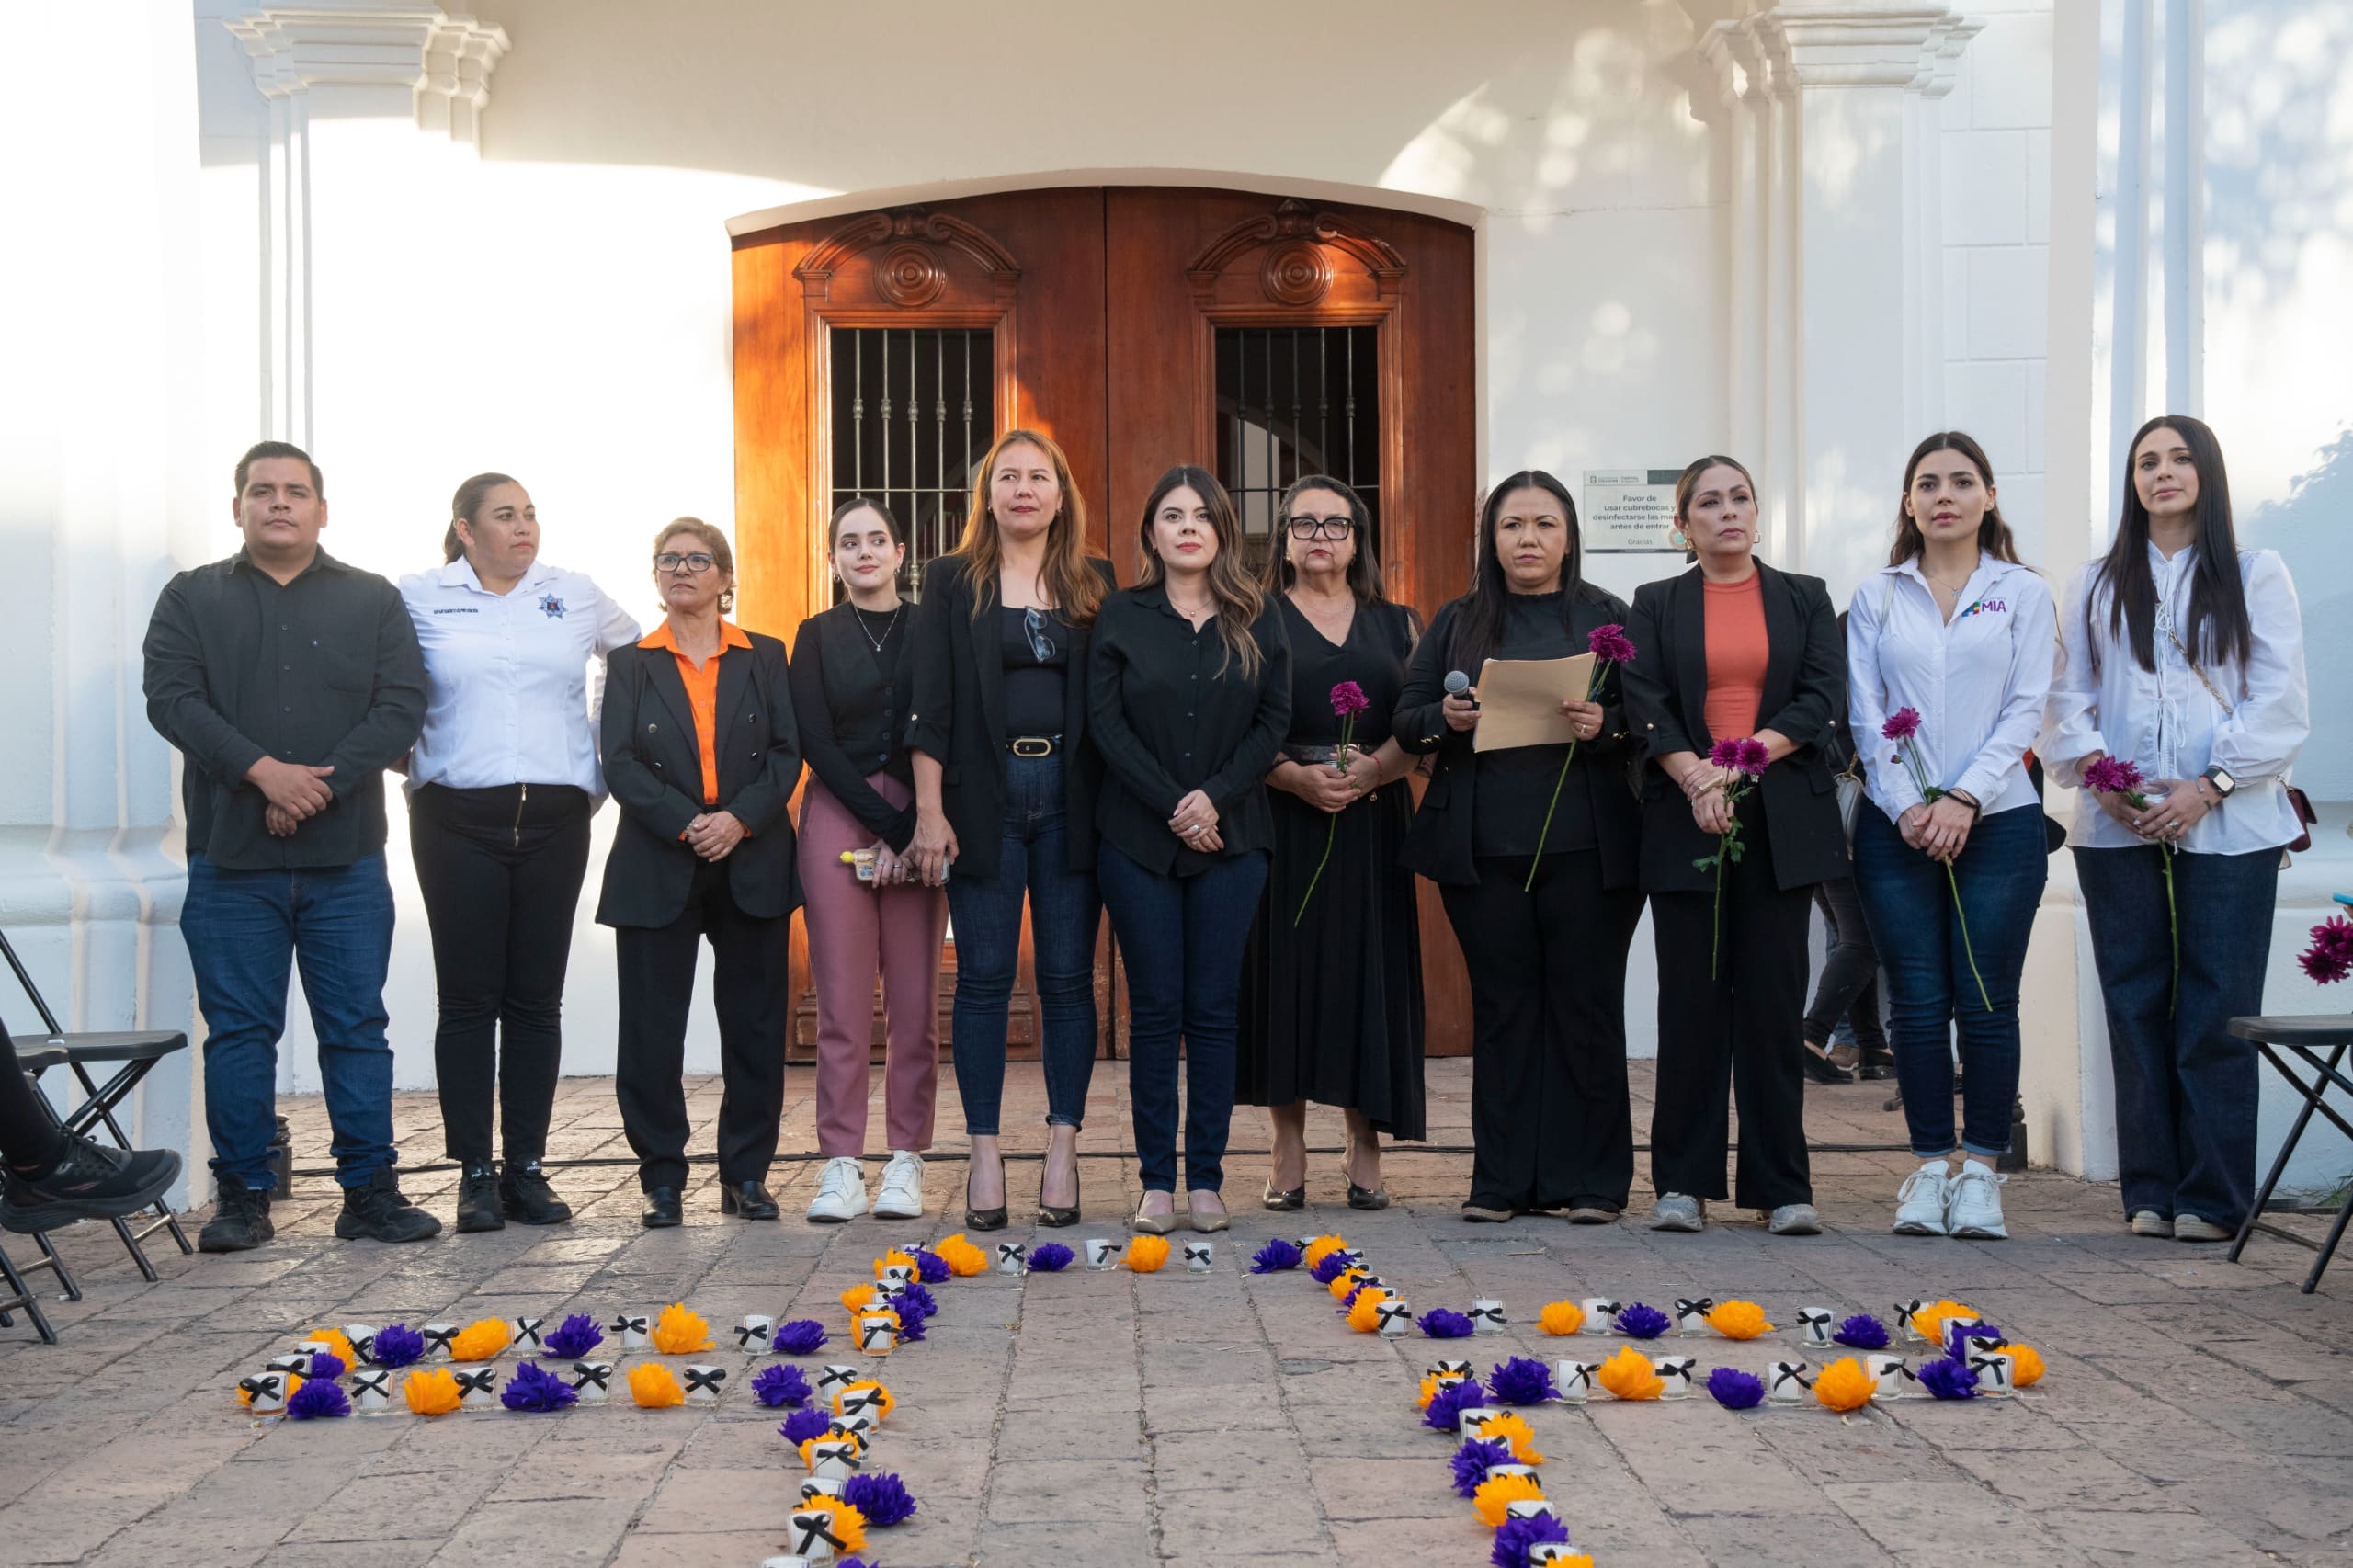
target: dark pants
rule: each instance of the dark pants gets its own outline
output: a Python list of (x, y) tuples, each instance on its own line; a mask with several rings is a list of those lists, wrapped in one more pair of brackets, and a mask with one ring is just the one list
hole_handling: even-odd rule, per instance
[(1050, 1123), (1081, 1127), (1097, 1045), (1093, 958), (1101, 914), (1094, 874), (1070, 869), (1064, 815), (1063, 756), (1043, 757), (1006, 756), (1007, 791), (996, 876), (984, 879), (952, 871), (947, 888), (957, 964), (951, 1033), (958, 1084), (968, 1135), (996, 1136), (1000, 1123), (1010, 998), (1017, 976), (1024, 902), (1028, 902), (1040, 1020), (1040, 1051)]
[(777, 1148), (785, 1080), (784, 1049), (789, 1018), (789, 918), (751, 918), (734, 904), (725, 865), (699, 861), (686, 909), (672, 924), (657, 928), (620, 927), (616, 932), (620, 1016), (616, 1089), (628, 1142), (639, 1159), (642, 1188), (685, 1186), (689, 1124), (682, 1081), (685, 1038), (700, 942), (707, 936), (714, 951), (714, 1006), (720, 1030), (723, 1089), (717, 1131), (719, 1174), (727, 1186), (766, 1179)]
[(2115, 1082), (2121, 1197), (2126, 1213), (2150, 1209), (2170, 1219), (2190, 1214), (2234, 1229), (2253, 1206), (2259, 1085), (2256, 1050), (2226, 1033), (2231, 1017), (2261, 1014), (2279, 856), (2277, 847), (2240, 855), (2174, 854), (2175, 905), (2179, 916), (2179, 997), (2170, 1012), (2174, 956), (2161, 847), (2074, 850), (2105, 1003)]
[(1267, 874), (1268, 856), (1261, 851), (1222, 858), (1191, 877), (1166, 876), (1143, 868), (1107, 841), (1098, 848), (1098, 877), (1125, 960), (1130, 999), (1130, 1080), (1132, 1117), (1143, 1189), (1175, 1191), (1180, 1034), (1185, 1062), (1185, 1176), (1187, 1190), (1218, 1190), (1234, 1098), (1241, 966), (1256, 908)]
[(0, 1162), (28, 1170), (44, 1170), (53, 1165), (63, 1152), (63, 1137), (56, 1116), (25, 1074), (5, 1025), (0, 1027)]
[(1654, 1189), (1704, 1199), (1725, 1198), (1724, 1153), (1728, 1138), (1727, 1080), (1740, 1114), (1734, 1197), (1740, 1207), (1762, 1210), (1811, 1200), (1810, 1169), (1804, 1137), (1802, 1024), (1806, 994), (1811, 887), (1779, 888), (1761, 803), (1754, 795), (1743, 804), (1745, 858), (1723, 868), (1720, 971), (1711, 979), (1711, 945), (1717, 920), (1714, 892), (1651, 894), (1659, 976), (1657, 1088), (1652, 1129)]
[(486, 1165), (493, 1158), (493, 1097), (502, 1111), (504, 1154), (510, 1168), (541, 1159), (562, 1059), (561, 1012), (574, 918), (588, 858), (591, 798), (578, 788), (552, 784), (458, 790), (427, 784), (411, 796), (411, 846), (431, 931), (438, 1006), (436, 1064), (448, 1157), (468, 1165)]
[(1816, 1045), (1828, 1046), (1842, 1018), (1849, 1023), (1856, 1043), (1868, 1053), (1881, 1054), (1889, 1045), (1881, 1020), (1877, 979), (1881, 963), (1855, 881), (1850, 878), (1817, 884), (1813, 891), (1815, 907), (1822, 911), (1831, 943), (1822, 972), (1815, 983), (1813, 1000), (1803, 1023), (1803, 1038)]
[(1895, 1060), (1913, 1153), (1926, 1159), (1953, 1151), (1952, 1039), (1957, 1032), (1964, 1079), (1961, 1147), (1989, 1161), (2007, 1150), (2021, 1063), (2019, 981), (2046, 880), (2048, 859), (2041, 812), (2020, 806), (1976, 823), (1949, 880), (1945, 866), (1904, 844), (1899, 831), (1868, 801), (1859, 813), (1855, 846), (1856, 878), (1888, 972)]
[(271, 1189), (278, 1040), (282, 1036), (290, 966), (298, 963), (318, 1043), (320, 1074), (341, 1186), (360, 1187), (395, 1161), (391, 1105), (392, 1065), (383, 997), (395, 913), (381, 849), (347, 867), (251, 870), (220, 869), (203, 854), (190, 854), (181, 926), (207, 1030), (204, 1062), (207, 1126), (214, 1150), (212, 1171), (236, 1176), (252, 1190)]
[(1474, 1013), (1471, 1205), (1507, 1210), (1597, 1205), (1623, 1209), (1634, 1169), (1624, 1019), (1626, 959), (1644, 902), (1639, 891), (1604, 889), (1597, 850), (1544, 855), (1532, 891), (1522, 891), (1531, 865), (1529, 857), (1479, 858), (1476, 885), (1442, 885), (1439, 892), (1467, 965)]

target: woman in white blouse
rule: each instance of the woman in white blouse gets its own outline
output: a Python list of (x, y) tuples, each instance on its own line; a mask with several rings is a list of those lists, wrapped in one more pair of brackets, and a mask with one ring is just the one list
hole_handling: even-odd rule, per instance
[[(2134, 1233), (2190, 1241), (2223, 1241), (2234, 1233), (2253, 1202), (2258, 1080), (2253, 1050), (2225, 1032), (2232, 1017), (2261, 1013), (2280, 850), (2301, 832), (2284, 778), (2310, 728), (2299, 602), (2279, 554), (2237, 548), (2220, 443), (2205, 424), (2171, 415), (2143, 426), (2129, 449), (2127, 494), (2112, 549), (2074, 574), (2061, 616), (2062, 657), (2040, 751), (2053, 778), (2084, 789), (2070, 835), (2104, 995), (2115, 1077), (2121, 1199)], [(2096, 765), (2110, 760), (2138, 768), (2139, 789), (2099, 791)]]
[[(400, 586), (425, 653), (431, 698), (409, 767), (410, 841), (431, 930), (439, 1006), (435, 1061), (449, 1156), (462, 1166), (456, 1229), (470, 1232), (501, 1229), (508, 1217), (530, 1224), (561, 1224), (572, 1217), (540, 1171), (561, 1054), (561, 1007), (574, 910), (586, 869), (590, 815), (602, 792), (586, 664), (638, 639), (639, 624), (584, 575), (540, 562), (537, 514), (524, 487), (504, 473), (472, 476), (455, 492), (442, 568), (404, 577)], [(504, 1170), (493, 1159), (493, 1095), (501, 1102)]]
[[(2019, 980), (2048, 867), (2040, 798), (2024, 764), (2045, 711), (2055, 653), (2052, 597), (2038, 574), (2020, 563), (1981, 446), (1955, 430), (1924, 439), (1907, 463), (1890, 565), (1857, 589), (1847, 614), (1850, 724), (1868, 775), (1869, 800), (1857, 809), (1854, 874), (1870, 931), (1889, 980), (1892, 1043), (1913, 1153), (1925, 1162), (1901, 1186), (1893, 1229), (1899, 1234), (2006, 1237), (1995, 1160), (2007, 1149), (2020, 1067)], [(1957, 1174), (1951, 1039), (1956, 1031), (1964, 1072)], [(1918, 725), (1905, 741), (1888, 738), (1889, 720), (1909, 710)]]

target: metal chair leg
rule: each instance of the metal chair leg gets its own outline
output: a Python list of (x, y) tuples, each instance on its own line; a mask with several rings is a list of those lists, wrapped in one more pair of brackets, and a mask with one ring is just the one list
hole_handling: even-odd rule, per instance
[[(2319, 1074), (2311, 1087), (2288, 1068), (2267, 1042), (2257, 1041), (2254, 1044), (2276, 1071), (2303, 1091), (2303, 1102), (2271, 1165), (2225, 1259), (2237, 1263), (2290, 1159), (2329, 1082), (2326, 1074)], [(2332, 1054), (2329, 1064), (2334, 1069), (2346, 1049), (2340, 1045)]]
[(44, 1344), (56, 1345), (58, 1337), (20, 1271), (7, 1256), (4, 1248), (0, 1248), (0, 1279), (4, 1279), (10, 1294), (5, 1299), (0, 1299), (0, 1326), (14, 1326), (8, 1309), (21, 1308), (30, 1320)]

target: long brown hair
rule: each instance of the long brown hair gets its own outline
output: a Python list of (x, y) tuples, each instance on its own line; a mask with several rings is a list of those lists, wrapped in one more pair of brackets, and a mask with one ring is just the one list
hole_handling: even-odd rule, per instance
[(1273, 540), (1261, 574), (1261, 586), (1269, 594), (1281, 594), (1291, 585), (1295, 573), (1289, 557), (1289, 522), (1291, 507), (1303, 494), (1321, 490), (1339, 499), (1348, 508), (1355, 551), (1346, 573), (1346, 583), (1358, 605), (1388, 603), (1368, 506), (1351, 486), (1334, 477), (1319, 473), (1301, 476), (1286, 490), (1276, 511)]
[(1063, 622), (1074, 628), (1090, 626), (1100, 607), (1104, 587), (1086, 556), (1086, 513), (1064, 451), (1051, 438), (1027, 428), (1014, 428), (996, 437), (977, 471), (964, 529), (953, 554), (966, 562), (968, 578), (973, 585), (973, 615), (976, 619), (997, 602), (1003, 543), (989, 502), (992, 477), (1004, 453), (1014, 446), (1028, 445), (1045, 454), (1054, 472), (1060, 494), (1058, 510), (1049, 524), (1041, 582)]
[(1978, 441), (1961, 431), (1950, 430), (1931, 434), (1915, 448), (1906, 466), (1896, 517), (1896, 529), (1889, 563), (1893, 567), (1919, 557), (1925, 552), (1926, 538), (1906, 504), (1919, 465), (1927, 457), (1942, 450), (1957, 451), (1975, 466), (1980, 481), (1989, 492), (1985, 514), (1978, 529), (1978, 549), (1997, 560), (2013, 564), (2020, 563), (2012, 530), (2000, 514), (1997, 501), (1991, 495), (1995, 483), (1990, 462)]
[[(2189, 452), (2200, 487), (2195, 506), (2195, 560), (2191, 570), (2187, 604), (2180, 613), (2180, 635), (2191, 663), (2219, 664), (2231, 659), (2244, 665), (2251, 655), (2251, 627), (2242, 579), (2225, 466), (2218, 437), (2204, 422), (2186, 415), (2168, 415), (2151, 419), (2139, 429), (2129, 445), (2121, 515), (2111, 548), (2102, 562), (2084, 606), (2087, 634), (2100, 585), (2108, 590), (2110, 635), (2127, 642), (2143, 669), (2155, 670), (2154, 626), (2158, 598), (2147, 560), (2151, 520), (2131, 476), (2141, 445), (2157, 429), (2172, 428)], [(2097, 667), (2097, 639), (2088, 638)]]
[(454, 563), (463, 555), (465, 547), (457, 527), (459, 520), (472, 524), (491, 491), (503, 484), (520, 484), (509, 475), (497, 472), (484, 472), (470, 477), (459, 486), (453, 496), (450, 508), (451, 520), (445, 533), (445, 562)]
[(1215, 477), (1200, 468), (1182, 464), (1170, 468), (1154, 485), (1144, 505), (1140, 528), (1141, 588), (1164, 581), (1164, 568), (1152, 541), (1154, 518), (1167, 496), (1178, 488), (1190, 488), (1202, 498), (1219, 547), (1207, 574), (1224, 653), (1220, 667), (1221, 676), (1230, 664), (1238, 663), (1244, 678), (1256, 679), (1263, 654), (1251, 631), (1265, 608), (1266, 596), (1259, 583), (1251, 576), (1244, 562), (1242, 529), (1236, 509), (1228, 492)]
[(1454, 627), (1449, 655), (1451, 667), (1470, 673), (1474, 680), (1501, 641), (1511, 589), (1496, 547), (1500, 518), (1506, 498), (1517, 491), (1533, 488), (1549, 495), (1561, 506), (1568, 539), (1560, 574), (1562, 623), (1564, 632), (1570, 628), (1573, 606), (1586, 596), (1581, 575), (1583, 551), (1580, 521), (1575, 503), (1563, 482), (1547, 471), (1520, 471), (1491, 487), (1482, 500), (1477, 526), (1473, 578)]

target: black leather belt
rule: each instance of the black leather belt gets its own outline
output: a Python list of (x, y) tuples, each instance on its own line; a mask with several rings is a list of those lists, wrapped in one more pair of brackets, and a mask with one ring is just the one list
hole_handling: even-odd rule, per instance
[(1027, 758), (1038, 758), (1052, 756), (1060, 749), (1063, 738), (1059, 735), (1046, 736), (1017, 736), (1009, 738), (1006, 747), (1012, 756)]

